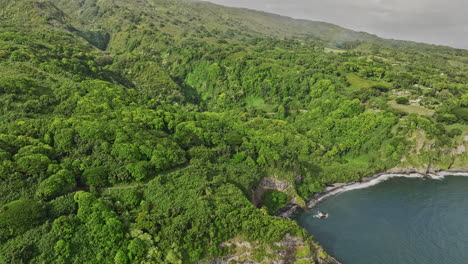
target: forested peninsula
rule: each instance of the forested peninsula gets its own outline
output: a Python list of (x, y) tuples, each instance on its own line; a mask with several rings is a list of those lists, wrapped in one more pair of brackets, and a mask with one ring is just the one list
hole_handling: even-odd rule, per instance
[(468, 169), (468, 51), (448, 47), (385, 39), (326, 23), (300, 20), (244, 9), (229, 8), (199, 1), (177, 0), (54, 0), (50, 1), (2, 0), (0, 4), (0, 263), (336, 263), (295, 221), (275, 216), (276, 211), (290, 203), (304, 206), (307, 199), (333, 183), (359, 181), (373, 174), (397, 168), (420, 170)]

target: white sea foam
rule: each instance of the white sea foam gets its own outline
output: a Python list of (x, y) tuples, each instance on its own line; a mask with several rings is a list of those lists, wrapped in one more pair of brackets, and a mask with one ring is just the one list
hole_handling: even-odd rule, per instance
[(418, 173), (402, 174), (384, 174), (376, 176), (367, 181), (354, 183), (349, 184), (334, 188), (329, 188), (324, 194), (313, 200), (314, 204), (318, 203), (325, 199), (340, 193), (353, 190), (368, 188), (376, 185), (389, 179), (398, 177), (411, 178), (424, 178), (422, 179), (428, 178), (437, 180), (441, 180), (448, 176), (463, 176), (468, 177), (468, 172), (458, 172), (442, 171), (435, 174), (430, 174), (426, 176), (422, 174)]

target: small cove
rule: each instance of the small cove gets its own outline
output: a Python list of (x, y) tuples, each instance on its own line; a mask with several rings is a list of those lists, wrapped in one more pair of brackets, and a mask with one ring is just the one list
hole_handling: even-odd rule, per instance
[[(448, 176), (438, 179), (404, 178), (392, 178), (368, 188), (347, 191), (326, 199), (320, 203), (310, 212), (303, 212), (297, 215), (296, 219), (300, 225), (307, 229), (324, 248), (328, 252), (344, 264), (351, 264), (355, 263), (390, 264), (419, 263), (423, 264), (466, 263), (468, 259), (468, 177)], [(329, 213), (330, 217), (324, 220), (313, 218), (313, 214), (319, 209)]]

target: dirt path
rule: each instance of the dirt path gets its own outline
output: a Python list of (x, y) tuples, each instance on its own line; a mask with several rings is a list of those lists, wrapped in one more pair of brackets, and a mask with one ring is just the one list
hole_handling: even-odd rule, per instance
[(129, 186), (113, 187), (100, 187), (100, 189), (130, 189), (139, 187), (143, 186), (147, 186), (149, 184), (142, 184), (140, 185), (133, 185)]

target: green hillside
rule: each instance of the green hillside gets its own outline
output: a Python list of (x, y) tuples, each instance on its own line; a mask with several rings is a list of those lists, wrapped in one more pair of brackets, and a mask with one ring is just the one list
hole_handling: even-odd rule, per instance
[[(359, 180), (374, 173), (397, 167), (468, 168), (468, 106), (468, 51), (438, 46), (383, 39), (364, 33), (355, 32), (327, 23), (298, 20), (250, 10), (229, 8), (203, 2), (176, 0), (119, 0), (43, 1), (5, 0), (0, 3), (0, 263), (196, 263), (217, 260), (270, 262), (280, 260), (301, 263), (332, 261), (294, 221), (277, 217), (270, 214), (290, 200), (302, 205), (308, 197), (323, 190), (327, 184)], [(290, 186), (284, 192), (268, 191), (261, 201), (255, 201), (257, 187), (265, 176)], [(285, 241), (296, 241), (291, 249)]]

